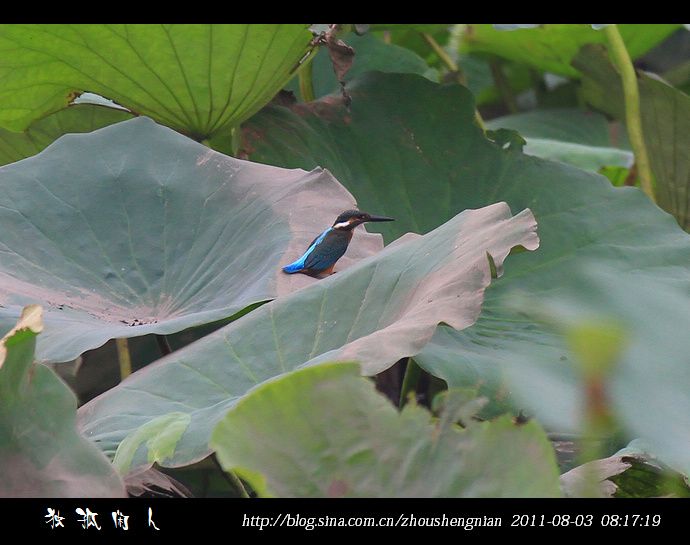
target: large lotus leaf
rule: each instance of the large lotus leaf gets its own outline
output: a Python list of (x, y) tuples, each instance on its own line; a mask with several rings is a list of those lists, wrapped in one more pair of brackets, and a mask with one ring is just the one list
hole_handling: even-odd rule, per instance
[[(413, 73), (426, 76), (433, 80), (438, 80), (438, 75), (435, 70), (430, 68), (423, 59), (412, 51), (394, 44), (387, 44), (382, 40), (371, 34), (361, 36), (351, 33), (343, 37), (343, 41), (355, 50), (355, 54), (352, 66), (345, 76), (344, 81), (350, 81), (358, 75), (368, 71), (378, 70), (386, 72)], [(312, 81), (314, 96), (318, 98), (339, 91), (340, 85), (335, 75), (332, 63), (327, 48), (321, 47), (312, 61)], [(296, 96), (300, 96), (297, 76), (286, 87), (294, 92)]]
[[(511, 148), (504, 149), (486, 140), (473, 122), (472, 96), (460, 86), (441, 86), (412, 75), (369, 74), (349, 85), (352, 102), (349, 112), (339, 105), (320, 102), (305, 106), (267, 108), (248, 123), (246, 135), (254, 160), (289, 167), (325, 166), (356, 195), (361, 205), (395, 217), (399, 220), (377, 226), (390, 240), (407, 230), (426, 232), (464, 208), (474, 208), (505, 199), (514, 211), (529, 207), (539, 222), (541, 243), (539, 252), (512, 256), (506, 274), (486, 291), (482, 314), (475, 325), (459, 332), (441, 326), (432, 340), (414, 360), (452, 385), (465, 386), (469, 383), (501, 382), (500, 361), (510, 362), (517, 347), (528, 344), (534, 357), (557, 363), (568, 357), (556, 335), (532, 319), (505, 308), (502, 295), (518, 287), (535, 300), (565, 288), (572, 282), (570, 272), (579, 262), (594, 261), (605, 263), (615, 270), (654, 274), (659, 286), (679, 284), (690, 292), (690, 240), (671, 217), (654, 206), (637, 188), (614, 188), (605, 178), (563, 164), (527, 156)], [(634, 289), (626, 296), (635, 299)]]
[(22, 133), (13, 132), (5, 129), (0, 129), (0, 165), (11, 163), (35, 155), (61, 136), (68, 133), (80, 133), (89, 132), (131, 118), (132, 114), (127, 111), (90, 104), (76, 104), (36, 121)]
[(25, 130), (36, 119), (67, 106), (75, 94), (85, 91), (97, 93), (141, 114), (200, 139), (245, 120), (270, 100), (289, 78), (307, 51), (312, 37), (306, 25), (252, 24), (122, 24), (32, 25), (6, 24), (0, 27), (0, 126), (15, 131)]
[(38, 305), (26, 306), (17, 324), (0, 342), (0, 497), (125, 497), (124, 485), (105, 456), (91, 443), (78, 433), (75, 425), (76, 399), (68, 387), (47, 367), (33, 362), (37, 334), (43, 329), (42, 310)]
[[(146, 118), (137, 118), (87, 134), (64, 136), (36, 156), (0, 168), (0, 333), (9, 330), (24, 305), (38, 302), (46, 308), (46, 331), (38, 340), (38, 359), (57, 362), (70, 360), (112, 338), (171, 333), (233, 315), (253, 303), (267, 300), (315, 281), (303, 275), (285, 276), (279, 268), (299, 255), (317, 233), (329, 226), (341, 211), (354, 206), (354, 199), (331, 175), (319, 169), (309, 172), (281, 169), (226, 157)], [(355, 259), (375, 252), (382, 247), (380, 236), (359, 231), (340, 267), (345, 268)]]
[[(399, 413), (371, 382), (360, 376), (357, 364), (323, 364), (299, 370), (257, 388), (230, 410), (214, 430), (211, 443), (222, 465), (245, 479), (261, 496), (300, 497), (544, 497), (561, 495), (554, 452), (544, 432), (535, 421), (518, 426), (507, 417), (461, 429), (445, 418), (435, 422), (424, 408), (410, 403)], [(506, 451), (511, 453), (511, 463), (505, 463)]]
[[(136, 430), (156, 419), (180, 421), (180, 416), (168, 417), (171, 413), (188, 413), (192, 418), (176, 445), (174, 455), (161, 463), (172, 466), (188, 464), (209, 455), (208, 441), (214, 425), (236, 401), (254, 386), (300, 366), (338, 360), (360, 361), (364, 372), (372, 374), (382, 371), (403, 357), (415, 355), (432, 336), (439, 322), (460, 329), (470, 326), (480, 313), (484, 291), (491, 281), (489, 254), (499, 273), (504, 259), (513, 247), (536, 248), (538, 241), (534, 219), (529, 209), (513, 217), (504, 202), (480, 209), (464, 211), (435, 230), (423, 236), (410, 235), (385, 248), (382, 252), (293, 294), (276, 299), (198, 341), (135, 373), (122, 383), (80, 408), (80, 428), (109, 454), (130, 434), (135, 434), (140, 445), (146, 438)], [(147, 449), (141, 447), (133, 458), (133, 467), (150, 462)]]
[[(606, 401), (630, 438), (640, 437), (646, 441), (662, 461), (686, 473), (690, 472), (690, 369), (687, 362), (690, 351), (690, 337), (684, 333), (684, 326), (690, 322), (690, 299), (687, 288), (688, 272), (678, 268), (676, 283), (661, 282), (653, 271), (622, 271), (605, 266), (591, 264), (587, 267), (572, 269), (570, 283), (536, 301), (521, 302), (523, 312), (540, 317), (552, 327), (566, 335), (578, 328), (588, 327), (603, 331), (608, 323), (622, 332), (620, 353), (598, 367), (610, 367), (610, 372), (601, 371)], [(581, 430), (586, 399), (581, 367), (596, 347), (590, 336), (584, 346), (586, 352), (576, 351), (568, 358), (577, 365), (557, 364), (534, 357), (528, 347), (516, 350), (513, 363), (504, 369), (514, 391), (523, 405), (551, 426), (571, 430)]]
[[(690, 230), (690, 138), (690, 96), (649, 75), (641, 73), (638, 78), (640, 97), (640, 105), (643, 133), (656, 183), (656, 199), (660, 206), (674, 215), (683, 229)], [(621, 119), (625, 120), (624, 101), (620, 77), (603, 49), (588, 46), (575, 58), (574, 63), (586, 76), (583, 81), (585, 98), (595, 106)]]
[(526, 154), (548, 159), (559, 160), (586, 170), (596, 171), (605, 166), (617, 166), (629, 168), (633, 162), (633, 155), (629, 148), (624, 130), (616, 126), (610, 127), (608, 122), (601, 114), (574, 109), (561, 109), (553, 108), (532, 111), (493, 119), (486, 123), (487, 128), (494, 130), (501, 128), (516, 130), (525, 138), (526, 144), (523, 150)]
[[(576, 78), (581, 74), (570, 63), (583, 45), (590, 43), (606, 43), (605, 33), (594, 29), (589, 24), (548, 24), (540, 25), (536, 28), (525, 28), (507, 31), (499, 30), (489, 24), (469, 25), (463, 36), (462, 48), (467, 51), (489, 53), (530, 65), (541, 70)], [(638, 58), (681, 26), (673, 24), (622, 24), (618, 26), (631, 58)]]

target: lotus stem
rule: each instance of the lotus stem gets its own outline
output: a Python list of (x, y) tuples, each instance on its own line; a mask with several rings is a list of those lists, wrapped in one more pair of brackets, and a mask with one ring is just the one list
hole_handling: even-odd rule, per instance
[(399, 403), (399, 407), (402, 408), (406, 403), (409, 393), (415, 391), (421, 375), (422, 371), (418, 364), (411, 358), (408, 358), (408, 360), (404, 375), (403, 382), (401, 388)]
[(313, 66), (312, 61), (316, 54), (311, 54), (299, 71), (298, 74), (299, 86), (301, 95), (304, 102), (311, 102), (315, 100), (315, 95), (313, 85)]
[(646, 146), (644, 141), (640, 109), (640, 98), (637, 77), (630, 56), (617, 26), (613, 24), (603, 28), (608, 41), (610, 54), (614, 63), (620, 72), (624, 95), (627, 130), (633, 150), (642, 190), (655, 202), (653, 183), (653, 178)]
[(516, 101), (509, 83), (503, 72), (501, 64), (498, 60), (491, 60), (489, 63), (490, 69), (496, 86), (505, 106), (511, 114), (518, 113), (519, 110)]
[(131, 358), (129, 350), (127, 338), (117, 338), (115, 340), (118, 357), (121, 381), (128, 377), (132, 372)]

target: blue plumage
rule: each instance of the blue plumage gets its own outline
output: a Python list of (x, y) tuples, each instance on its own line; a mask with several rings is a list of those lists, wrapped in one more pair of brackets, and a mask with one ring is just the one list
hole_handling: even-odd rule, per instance
[(333, 228), (328, 228), (313, 240), (309, 247), (300, 258), (286, 266), (283, 267), (283, 271), (291, 274), (299, 272), (306, 268), (306, 262), (309, 257), (314, 251), (319, 244), (323, 241), (330, 231), (333, 231)]
[(313, 240), (308, 248), (300, 258), (282, 268), (284, 272), (289, 274), (300, 273), (318, 277), (332, 273), (334, 265), (345, 253), (353, 235), (353, 229), (358, 225), (367, 221), (393, 221), (392, 218), (371, 215), (357, 210), (348, 210), (339, 215), (332, 227), (328, 228)]

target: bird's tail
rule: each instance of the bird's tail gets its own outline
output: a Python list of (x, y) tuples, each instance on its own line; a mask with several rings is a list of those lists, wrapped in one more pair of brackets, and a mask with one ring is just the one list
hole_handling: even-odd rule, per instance
[(293, 274), (301, 271), (303, 267), (302, 264), (298, 263), (292, 263), (288, 265), (287, 265), (282, 268), (283, 272), (290, 274)]

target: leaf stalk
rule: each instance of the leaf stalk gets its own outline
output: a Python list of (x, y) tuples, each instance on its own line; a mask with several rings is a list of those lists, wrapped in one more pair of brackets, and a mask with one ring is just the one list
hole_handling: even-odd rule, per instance
[(626, 125), (633, 150), (642, 189), (654, 203), (655, 201), (653, 182), (653, 178), (646, 146), (644, 141), (640, 109), (640, 101), (639, 88), (635, 69), (627, 49), (617, 26), (613, 24), (603, 28), (608, 41), (609, 53), (614, 63), (620, 72), (624, 95), (626, 119)]
[(132, 374), (131, 356), (130, 355), (127, 338), (117, 338), (115, 341), (118, 357), (121, 381)]

